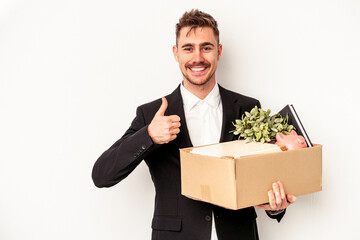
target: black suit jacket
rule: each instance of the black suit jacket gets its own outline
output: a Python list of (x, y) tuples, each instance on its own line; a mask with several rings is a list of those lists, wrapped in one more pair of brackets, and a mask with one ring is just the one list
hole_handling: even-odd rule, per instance
[[(167, 96), (168, 107), (164, 115), (178, 115), (181, 119), (180, 131), (176, 139), (167, 144), (159, 145), (153, 143), (147, 131), (148, 126), (162, 103), (161, 99), (145, 104), (137, 108), (136, 116), (131, 125), (122, 138), (115, 143), (101, 155), (94, 165), (92, 176), (96, 187), (110, 187), (116, 184), (129, 175), (144, 158), (149, 169), (156, 193), (154, 214), (152, 224), (152, 240), (210, 240), (212, 221), (212, 212), (214, 213), (216, 228), (219, 240), (234, 240), (247, 239), (251, 240), (258, 239), (256, 220), (256, 213), (253, 207), (237, 210), (230, 210), (206, 203), (190, 199), (181, 195), (180, 161), (179, 148), (192, 147), (186, 124), (182, 98), (179, 86), (174, 92)], [(234, 135), (230, 131), (234, 129), (232, 122), (241, 116), (245, 111), (249, 111), (256, 105), (260, 107), (259, 101), (230, 91), (219, 86), (220, 93), (223, 106), (223, 124), (220, 142), (230, 141), (234, 139)], [(285, 213), (275, 216), (279, 221)]]

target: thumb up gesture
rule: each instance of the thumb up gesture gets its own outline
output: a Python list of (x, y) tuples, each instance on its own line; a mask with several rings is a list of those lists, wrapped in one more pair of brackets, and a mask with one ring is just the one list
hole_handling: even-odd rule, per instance
[(168, 103), (165, 97), (162, 97), (162, 104), (159, 109), (156, 113), (149, 126), (148, 127), (148, 132), (150, 136), (155, 144), (164, 144), (169, 142), (175, 139), (177, 135), (180, 131), (180, 117), (176, 115), (166, 116), (165, 117), (165, 112), (168, 106)]

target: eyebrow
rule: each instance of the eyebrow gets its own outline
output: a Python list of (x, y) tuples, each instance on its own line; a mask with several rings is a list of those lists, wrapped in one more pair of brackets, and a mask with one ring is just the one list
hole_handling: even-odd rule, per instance
[(215, 47), (215, 45), (213, 43), (209, 42), (206, 42), (202, 43), (199, 45), (203, 47), (204, 46), (208, 46), (209, 45)]
[[(200, 47), (207, 46), (209, 45), (215, 47), (215, 45), (213, 43), (209, 42), (204, 42), (200, 44)], [(189, 47), (193, 47), (194, 44), (188, 43), (183, 45), (182, 44), (181, 48)]]

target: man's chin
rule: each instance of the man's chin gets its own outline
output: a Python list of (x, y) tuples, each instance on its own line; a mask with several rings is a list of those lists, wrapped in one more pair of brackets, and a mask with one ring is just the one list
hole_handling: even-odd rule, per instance
[(199, 86), (203, 86), (209, 83), (211, 79), (211, 76), (210, 78), (202, 79), (197, 79), (189, 78), (188, 76), (184, 76), (187, 82), (193, 85)]
[(207, 84), (209, 82), (207, 81), (199, 81), (189, 80), (187, 79), (188, 82), (192, 85), (199, 86), (203, 86)]

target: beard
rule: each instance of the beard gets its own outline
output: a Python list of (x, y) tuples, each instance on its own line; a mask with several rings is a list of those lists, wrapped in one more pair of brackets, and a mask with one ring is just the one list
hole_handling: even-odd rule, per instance
[(201, 86), (205, 85), (211, 80), (215, 73), (215, 72), (206, 77), (204, 81), (198, 82), (190, 77), (190, 76), (187, 75), (189, 74), (183, 73), (184, 78), (189, 82), (194, 85)]

